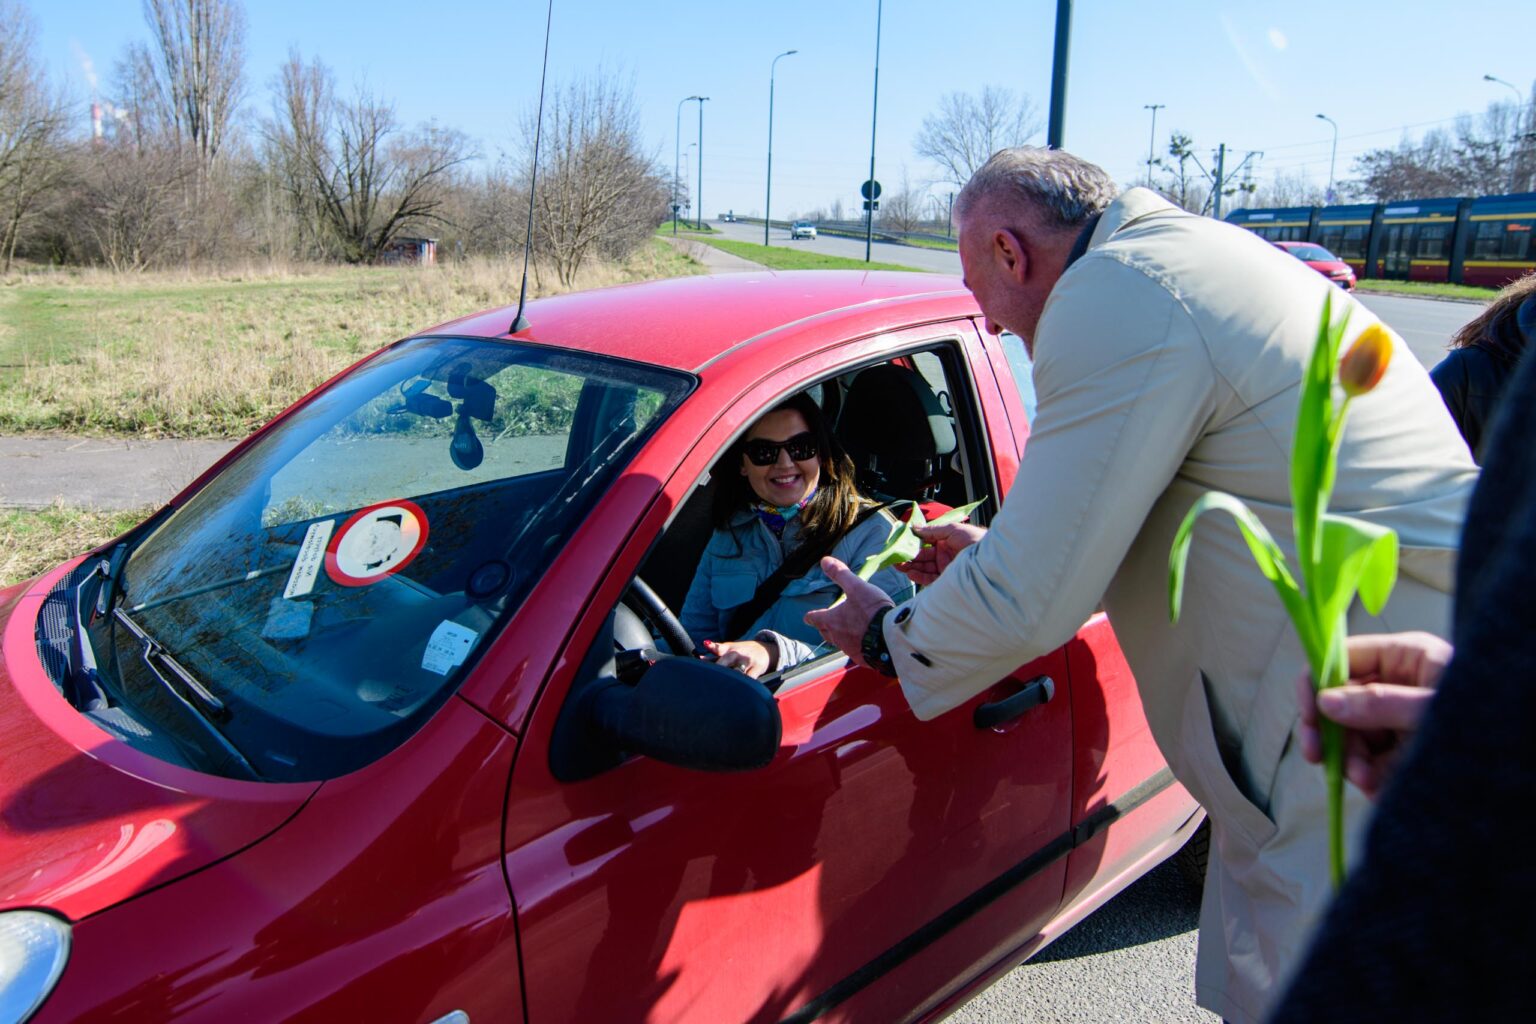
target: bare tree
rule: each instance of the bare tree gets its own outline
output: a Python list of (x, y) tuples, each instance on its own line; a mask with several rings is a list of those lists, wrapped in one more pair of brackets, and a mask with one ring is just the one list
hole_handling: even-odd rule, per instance
[(1267, 182), (1255, 188), (1245, 204), (1253, 208), (1279, 208), (1318, 205), (1325, 203), (1325, 189), (1301, 170), (1288, 172), (1280, 171)]
[(1163, 196), (1183, 209), (1199, 213), (1207, 206), (1211, 190), (1203, 167), (1194, 153), (1194, 139), (1185, 133), (1175, 131), (1170, 134), (1166, 155), (1155, 160), (1154, 164), (1161, 172), (1155, 182), (1155, 187)]
[(1041, 128), (1039, 116), (1027, 94), (1015, 94), (1007, 88), (986, 86), (979, 96), (961, 92), (947, 94), (941, 99), (938, 111), (925, 117), (913, 147), (919, 155), (932, 160), (942, 168), (944, 180), (963, 185), (985, 161), (998, 150), (1027, 143)]
[(404, 231), (440, 220), (454, 169), (473, 156), (468, 141), (461, 133), (432, 122), (405, 133), (396, 120), (393, 106), (360, 87), (352, 99), (337, 99), (328, 69), (316, 60), (307, 65), (294, 53), (280, 73), (273, 117), (266, 127), (268, 150), (278, 167), (296, 214), (322, 248), (332, 249), (349, 262), (375, 261)]
[[(555, 89), (546, 106), (535, 200), (537, 250), (552, 263), (561, 282), (570, 287), (581, 264), (597, 254), (620, 258), (638, 246), (668, 215), (670, 177), (644, 152), (632, 84), (619, 84), (616, 76), (599, 74)], [(531, 112), (524, 120), (524, 135), (529, 148), (524, 177), (529, 169), (536, 126)]]
[(9, 0), (0, 0), (0, 259), (6, 272), (10, 270), (24, 224), (38, 212), (44, 200), (55, 192), (65, 173), (60, 151), (67, 112), (61, 95), (49, 88), (33, 52), (33, 28), (25, 10)]
[(144, 0), (144, 14), (151, 31), (151, 45), (132, 45), (118, 77), (131, 83), (129, 106), (140, 127), (166, 132), (179, 146), (191, 151), (204, 173), (212, 168), (227, 139), (242, 93), (245, 17), (238, 0)]
[(898, 189), (884, 193), (881, 204), (880, 223), (882, 227), (895, 232), (906, 233), (917, 230), (923, 218), (923, 206), (926, 196), (926, 191), (912, 188), (907, 171), (903, 166), (901, 174), (901, 183)]

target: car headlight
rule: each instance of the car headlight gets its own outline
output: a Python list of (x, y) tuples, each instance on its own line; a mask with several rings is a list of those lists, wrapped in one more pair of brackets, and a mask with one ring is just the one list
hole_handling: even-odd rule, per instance
[(57, 917), (37, 911), (24, 910), (0, 913), (0, 1021), (19, 1024), (29, 1019), (50, 993), (61, 975), (69, 956), (71, 936), (69, 925)]

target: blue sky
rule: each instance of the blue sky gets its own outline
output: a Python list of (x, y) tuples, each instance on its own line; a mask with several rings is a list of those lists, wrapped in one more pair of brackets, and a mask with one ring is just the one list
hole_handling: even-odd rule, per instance
[[(1146, 104), (1157, 103), (1159, 146), (1172, 128), (1192, 135), (1202, 163), (1221, 141), (1237, 154), (1260, 150), (1258, 178), (1301, 171), (1321, 184), (1328, 176), (1332, 129), (1314, 115), (1325, 112), (1339, 124), (1337, 176), (1347, 177), (1353, 156), (1515, 96), (1481, 76), (1493, 73), (1528, 95), (1535, 72), (1536, 4), (1533, 0), (1344, 0), (1267, 3), (1256, 0), (1076, 0), (1065, 143), (1127, 184), (1144, 174), (1150, 124)], [(550, 75), (552, 83), (599, 72), (633, 81), (647, 145), (664, 167), (672, 166), (677, 102), (704, 93), (704, 210), (760, 213), (764, 199), (769, 67), (775, 53), (799, 49), (778, 64), (774, 117), (774, 212), (781, 216), (841, 201), (852, 209), (869, 166), (876, 0), (786, 0), (751, 4), (722, 0), (555, 0)], [(518, 144), (517, 119), (536, 102), (546, 0), (369, 0), (248, 0), (246, 116), (266, 114), (271, 79), (290, 47), (329, 63), (343, 87), (364, 81), (412, 123), (433, 117), (469, 133), (488, 156)], [(904, 172), (916, 187), (937, 173), (911, 150), (921, 122), (946, 92), (1000, 85), (1029, 94), (1045, 118), (1050, 86), (1055, 0), (884, 0), (876, 174), (889, 190)], [(84, 66), (89, 59), (104, 84), (126, 43), (148, 37), (138, 0), (25, 0), (37, 24), (40, 55), (80, 102), (83, 130), (92, 89)], [(697, 104), (683, 110), (681, 143), (697, 142)]]

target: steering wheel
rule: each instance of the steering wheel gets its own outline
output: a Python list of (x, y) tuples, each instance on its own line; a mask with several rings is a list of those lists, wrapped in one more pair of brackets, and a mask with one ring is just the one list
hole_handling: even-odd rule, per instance
[(659, 634), (674, 654), (690, 658), (696, 654), (695, 644), (674, 613), (649, 585), (637, 576), (633, 579), (621, 600), (621, 604), (628, 606)]

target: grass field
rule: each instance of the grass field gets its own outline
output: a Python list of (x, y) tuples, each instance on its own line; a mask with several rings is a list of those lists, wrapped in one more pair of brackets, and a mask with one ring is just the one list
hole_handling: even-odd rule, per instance
[(1456, 284), (1397, 281), (1370, 279), (1357, 282), (1357, 289), (1361, 291), (1404, 295), (1409, 296), (1451, 298), (1487, 302), (1497, 294), (1497, 290)]
[(94, 511), (56, 505), (50, 509), (34, 510), (0, 509), (0, 587), (8, 586), (36, 575), (68, 558), (86, 551), (124, 532), (147, 517), (151, 509), (128, 511)]
[(913, 268), (891, 264), (823, 255), (801, 249), (784, 246), (768, 246), (732, 240), (713, 238), (700, 238), (704, 243), (776, 270), (828, 269), (887, 270), (912, 272)]
[[(445, 320), (517, 300), (521, 263), (511, 260), (445, 264), (437, 267), (260, 269), (240, 273), (115, 275), (95, 271), (22, 274), (0, 281), (0, 433), (56, 431), (95, 435), (240, 438), (334, 373), (382, 345)], [(585, 288), (700, 272), (702, 268), (658, 239), (623, 266), (596, 266), (585, 270), (576, 287)], [(553, 275), (544, 272), (529, 282), (532, 298), (560, 291)]]

